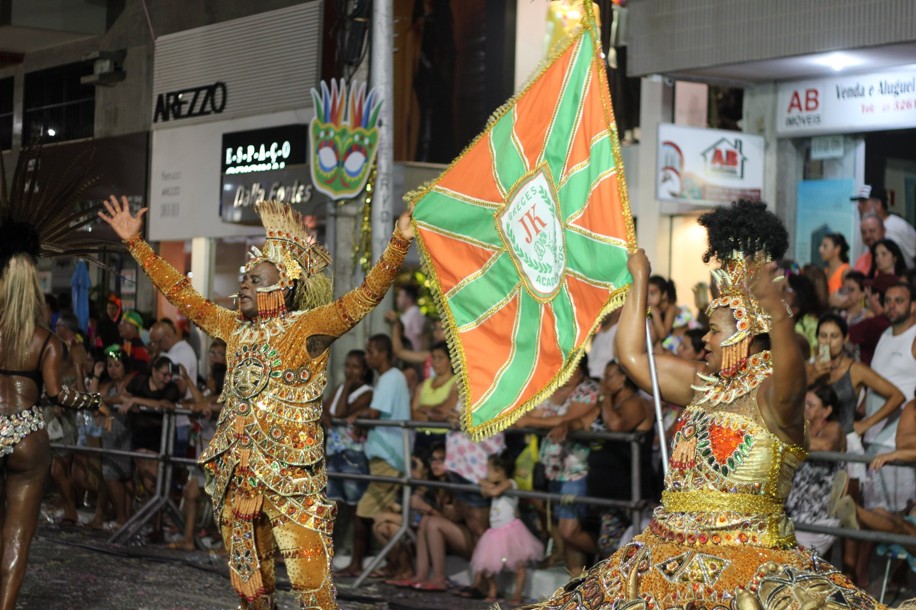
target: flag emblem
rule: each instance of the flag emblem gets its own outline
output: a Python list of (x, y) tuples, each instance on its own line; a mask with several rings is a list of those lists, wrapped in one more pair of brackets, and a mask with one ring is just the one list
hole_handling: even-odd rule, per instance
[(509, 196), (507, 204), (497, 215), (501, 236), (521, 278), (533, 297), (540, 300), (552, 298), (557, 293), (566, 268), (565, 251), (559, 205), (553, 187), (553, 180), (549, 177), (547, 165), (542, 165), (525, 177)]

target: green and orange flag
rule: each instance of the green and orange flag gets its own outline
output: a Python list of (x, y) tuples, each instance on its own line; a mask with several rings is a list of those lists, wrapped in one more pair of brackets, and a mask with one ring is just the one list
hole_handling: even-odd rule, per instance
[(602, 317), (620, 305), (631, 278), (626, 269), (627, 255), (636, 244), (603, 60), (589, 9), (582, 31), (515, 97), (494, 114), (487, 127), (438, 179), (407, 196), (415, 205), (413, 215), (419, 245), (446, 330), (464, 404), (463, 427), (476, 440), (505, 428), (539, 403), (569, 378)]

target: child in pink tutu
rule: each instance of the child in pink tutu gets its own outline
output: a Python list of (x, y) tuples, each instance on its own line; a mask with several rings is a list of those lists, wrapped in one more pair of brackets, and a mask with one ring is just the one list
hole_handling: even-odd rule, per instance
[(481, 589), (486, 581), (488, 602), (495, 602), (497, 595), (496, 575), (504, 569), (516, 574), (515, 593), (509, 604), (516, 605), (521, 603), (526, 577), (526, 565), (543, 559), (544, 546), (528, 529), (516, 515), (518, 497), (503, 495), (508, 489), (517, 489), (513, 478), (514, 462), (504, 453), (488, 457), (487, 478), (480, 481), (482, 495), (492, 498), (490, 513), (490, 526), (479, 539), (471, 560), (472, 571), (481, 579)]

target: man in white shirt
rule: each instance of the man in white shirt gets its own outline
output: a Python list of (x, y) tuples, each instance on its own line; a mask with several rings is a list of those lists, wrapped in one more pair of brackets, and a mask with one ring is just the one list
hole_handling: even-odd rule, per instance
[[(168, 357), (173, 363), (183, 366), (192, 382), (196, 382), (198, 370), (197, 360), (194, 350), (187, 341), (179, 337), (172, 321), (167, 318), (162, 318), (151, 327), (149, 345), (150, 349)], [(190, 392), (181, 378), (176, 376), (172, 379), (178, 384), (182, 395), (186, 398), (190, 397)]]
[(418, 307), (417, 302), (419, 295), (418, 289), (412, 285), (406, 285), (398, 289), (396, 305), (399, 312), (404, 334), (411, 343), (411, 348), (415, 351), (424, 351), (426, 347), (423, 335), (426, 319)]
[[(884, 297), (885, 314), (891, 326), (884, 331), (876, 347), (871, 366), (901, 391), (907, 401), (913, 399), (916, 388), (916, 304), (913, 300), (913, 287), (902, 282), (887, 288)], [(877, 471), (869, 469), (864, 492), (865, 508), (883, 508), (892, 512), (903, 510), (916, 491), (913, 468), (909, 466), (887, 466)], [(892, 451), (896, 448), (896, 433), (901, 409), (883, 422), (869, 429), (864, 436), (870, 455)], [(873, 414), (883, 405), (884, 398), (869, 392), (866, 408), (866, 416)]]
[[(163, 318), (155, 323), (151, 328), (149, 346), (160, 354), (168, 357), (174, 364), (183, 366), (191, 383), (197, 383), (198, 370), (196, 354), (189, 343), (179, 337), (173, 322), (167, 318)], [(191, 425), (188, 415), (177, 415), (175, 420), (176, 432), (175, 456), (186, 457)], [(172, 380), (178, 385), (180, 394), (183, 398), (187, 399), (192, 397), (191, 391), (184, 379), (173, 371)]]

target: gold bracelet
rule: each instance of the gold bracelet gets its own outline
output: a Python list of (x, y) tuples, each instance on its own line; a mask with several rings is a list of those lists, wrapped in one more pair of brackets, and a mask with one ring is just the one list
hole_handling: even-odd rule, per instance
[(409, 240), (401, 235), (398, 227), (396, 226), (393, 232), (391, 241), (393, 245), (398, 248), (404, 250), (408, 250), (410, 246), (410, 240)]
[(124, 241), (125, 245), (129, 248), (133, 247), (136, 243), (142, 240), (142, 235), (138, 231), (138, 233)]

